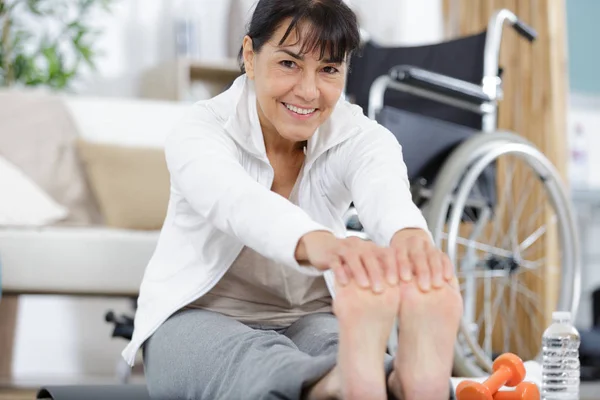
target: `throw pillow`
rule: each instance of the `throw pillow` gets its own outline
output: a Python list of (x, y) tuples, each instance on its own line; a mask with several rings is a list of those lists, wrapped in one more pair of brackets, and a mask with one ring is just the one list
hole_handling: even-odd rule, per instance
[(102, 222), (98, 207), (87, 183), (78, 158), (74, 144), (75, 139), (78, 135), (77, 129), (66, 106), (60, 97), (49, 93), (14, 90), (0, 90), (0, 155), (17, 167), (54, 200), (69, 210), (69, 215), (66, 220), (62, 221), (60, 225), (94, 225)]
[(165, 217), (168, 204), (170, 189), (170, 179), (164, 155), (164, 150), (160, 148), (131, 147), (85, 141), (80, 139), (76, 142), (89, 182), (98, 202), (107, 226), (118, 228), (144, 230), (157, 230), (161, 228)]
[(0, 226), (42, 226), (52, 224), (65, 219), (68, 215), (68, 210), (56, 202), (27, 176), (15, 166), (4, 158), (0, 156)]

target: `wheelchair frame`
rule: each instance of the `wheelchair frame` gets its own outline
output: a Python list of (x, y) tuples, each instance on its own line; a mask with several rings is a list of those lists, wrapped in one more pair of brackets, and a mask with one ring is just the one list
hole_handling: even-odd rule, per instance
[[(483, 77), (480, 85), (407, 65), (395, 66), (386, 74), (375, 79), (370, 87), (367, 114), (374, 121), (384, 106), (385, 93), (389, 89), (397, 90), (481, 115), (481, 132), (493, 135), (479, 135), (462, 143), (444, 163), (444, 171), (435, 179), (440, 181), (432, 190), (417, 182), (417, 196), (428, 200), (429, 208), (427, 219), (437, 245), (441, 245), (441, 239), (437, 236), (449, 213), (451, 227), (448, 235), (448, 252), (453, 262), (456, 257), (454, 250), (457, 240), (460, 217), (455, 210), (451, 212), (450, 202), (457, 209), (466, 206), (480, 209), (483, 213), (474, 223), (474, 230), (469, 238), (460, 240), (472, 240), (480, 234), (491, 211), (490, 205), (468, 198), (468, 186), (472, 186), (484, 167), (501, 155), (515, 155), (525, 160), (543, 181), (550, 194), (551, 202), (557, 211), (557, 219), (560, 223), (559, 236), (567, 254), (563, 256), (569, 265), (563, 268), (563, 279), (568, 287), (562, 288), (558, 306), (569, 309), (575, 316), (580, 295), (580, 265), (575, 227), (570, 205), (560, 181), (560, 177), (551, 164), (531, 143), (515, 134), (497, 132), (498, 101), (503, 97), (502, 80), (499, 74), (499, 57), (504, 24), (509, 23), (519, 34), (530, 42), (534, 41), (538, 34), (508, 9), (501, 9), (492, 14), (487, 27), (484, 51)], [(461, 325), (463, 344), (472, 348), (470, 352), (460, 348), (461, 344), (457, 342), (456, 348), (455, 371), (464, 376), (481, 376), (492, 372), (492, 362), (472, 336), (473, 328), (464, 320), (475, 321), (475, 296), (471, 294), (464, 296), (465, 304), (471, 304), (471, 309), (467, 309)], [(398, 330), (394, 328), (388, 344), (389, 353), (395, 354)], [(346, 215), (350, 227), (358, 222), (358, 213), (352, 207)], [(465, 276), (465, 286), (470, 289), (476, 289), (476, 277)], [(366, 233), (350, 228), (348, 234), (368, 239)], [(469, 256), (475, 257), (475, 249), (466, 249)], [(461, 182), (465, 174), (467, 183)], [(490, 333), (486, 322), (486, 334)]]

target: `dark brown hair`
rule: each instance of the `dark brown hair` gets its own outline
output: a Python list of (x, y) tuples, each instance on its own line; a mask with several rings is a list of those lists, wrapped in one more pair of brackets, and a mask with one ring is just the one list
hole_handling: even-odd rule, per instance
[[(260, 52), (265, 43), (272, 39), (275, 32), (286, 19), (292, 19), (285, 34), (279, 41), (279, 45), (283, 44), (294, 28), (302, 42), (301, 55), (319, 50), (321, 59), (326, 56), (333, 62), (340, 63), (346, 60), (360, 44), (360, 33), (356, 15), (343, 0), (259, 0), (255, 9), (248, 28), (247, 35), (252, 39), (253, 49), (256, 53)], [(241, 71), (245, 72), (242, 47), (238, 55)], [(308, 25), (303, 25), (304, 30), (300, 33), (299, 26), (302, 22)]]

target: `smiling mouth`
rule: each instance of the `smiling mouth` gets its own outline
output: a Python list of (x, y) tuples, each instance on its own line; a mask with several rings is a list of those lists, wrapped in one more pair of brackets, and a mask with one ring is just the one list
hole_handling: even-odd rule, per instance
[(306, 116), (308, 116), (313, 114), (319, 109), (317, 108), (309, 108), (311, 109), (297, 107), (286, 103), (281, 103), (289, 110), (299, 115)]

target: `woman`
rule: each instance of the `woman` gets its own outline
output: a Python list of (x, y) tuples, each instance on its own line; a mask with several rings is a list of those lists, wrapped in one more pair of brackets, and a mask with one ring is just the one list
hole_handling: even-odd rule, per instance
[[(197, 103), (166, 141), (166, 157), (171, 176), (171, 196), (164, 227), (141, 286), (133, 339), (123, 354), (131, 365), (138, 349), (143, 346), (147, 383), (151, 396), (158, 399), (330, 399), (384, 399), (389, 394), (402, 399), (447, 399), (453, 348), (461, 312), (460, 299), (448, 258), (433, 246), (424, 219), (411, 199), (401, 148), (390, 132), (364, 116), (361, 110), (342, 99), (349, 58), (360, 42), (356, 17), (342, 0), (259, 0), (240, 53), (244, 74), (227, 91), (213, 99)], [(353, 201), (372, 242), (346, 237), (343, 215)], [(395, 317), (399, 319), (399, 350), (395, 361), (384, 351)]]

